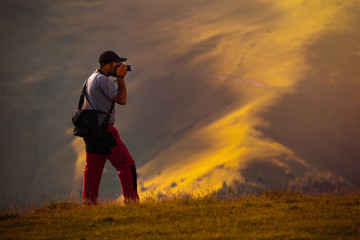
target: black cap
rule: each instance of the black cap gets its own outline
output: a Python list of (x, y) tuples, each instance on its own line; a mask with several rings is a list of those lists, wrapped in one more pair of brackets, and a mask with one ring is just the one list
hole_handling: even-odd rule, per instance
[(100, 65), (103, 66), (109, 63), (116, 62), (123, 62), (127, 60), (126, 58), (122, 58), (118, 56), (115, 52), (111, 51), (105, 51), (100, 55), (99, 60)]

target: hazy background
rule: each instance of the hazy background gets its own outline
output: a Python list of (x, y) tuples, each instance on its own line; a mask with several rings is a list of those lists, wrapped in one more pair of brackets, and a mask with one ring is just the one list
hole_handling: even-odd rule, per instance
[[(107, 0), (79, 1), (30, 1), (4, 0), (0, 2), (1, 33), (0, 102), (1, 106), (0, 169), (0, 185), (2, 205), (30, 203), (54, 195), (58, 198), (66, 197), (71, 193), (79, 197), (82, 185), (82, 171), (84, 164), (84, 147), (81, 139), (72, 136), (71, 115), (77, 104), (83, 81), (98, 67), (98, 55), (105, 50), (114, 50), (127, 59), (134, 69), (127, 77), (128, 101), (126, 106), (117, 106), (116, 125), (136, 161), (139, 172), (139, 184), (142, 192), (154, 188), (160, 191), (211, 191), (233, 187), (240, 191), (257, 188), (298, 189), (306, 191), (332, 191), (336, 189), (360, 189), (360, 151), (358, 145), (360, 138), (359, 118), (360, 110), (360, 2), (356, 0), (338, 1), (284, 1), (276, 0), (230, 1), (195, 0), (183, 1), (111, 1)], [(107, 163), (101, 186), (100, 192), (117, 198), (121, 191), (116, 171)]]

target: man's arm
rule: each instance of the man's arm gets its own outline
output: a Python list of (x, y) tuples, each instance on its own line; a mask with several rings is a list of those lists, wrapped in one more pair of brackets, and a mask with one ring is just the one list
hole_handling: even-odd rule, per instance
[(123, 77), (117, 77), (118, 90), (118, 94), (114, 97), (113, 101), (114, 101), (119, 104), (124, 105), (126, 104), (127, 96), (127, 91), (125, 81)]
[(124, 105), (126, 104), (127, 96), (127, 91), (125, 81), (124, 79), (126, 74), (127, 74), (127, 66), (123, 64), (121, 64), (117, 69), (117, 74), (118, 94), (114, 97), (113, 101), (114, 101), (119, 104)]

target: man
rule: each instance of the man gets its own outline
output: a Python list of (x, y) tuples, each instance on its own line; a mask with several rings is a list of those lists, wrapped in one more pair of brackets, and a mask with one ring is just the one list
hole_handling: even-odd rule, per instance
[[(88, 78), (86, 86), (85, 104), (85, 108), (107, 112), (112, 111), (109, 119), (108, 134), (104, 139), (94, 139), (84, 138), (86, 149), (86, 165), (84, 169), (83, 190), (82, 199), (85, 204), (97, 204), (98, 191), (102, 174), (107, 158), (116, 169), (121, 183), (125, 203), (138, 202), (139, 198), (137, 191), (137, 180), (135, 163), (124, 143), (121, 140), (118, 131), (114, 126), (115, 116), (115, 110), (112, 104), (114, 102), (121, 105), (125, 105), (127, 98), (127, 91), (124, 79), (127, 73), (127, 66), (122, 63), (128, 59), (122, 58), (112, 51), (106, 51), (99, 56), (99, 68)], [(108, 77), (112, 76), (117, 78), (117, 89)]]

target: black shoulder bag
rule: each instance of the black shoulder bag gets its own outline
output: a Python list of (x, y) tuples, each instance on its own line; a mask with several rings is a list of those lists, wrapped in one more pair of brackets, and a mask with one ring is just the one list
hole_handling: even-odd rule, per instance
[(83, 87), (81, 95), (79, 101), (78, 108), (74, 111), (72, 119), (74, 126), (73, 135), (81, 137), (85, 137), (99, 139), (106, 137), (108, 130), (108, 125), (110, 116), (112, 112), (114, 105), (113, 101), (110, 110), (108, 113), (96, 110), (82, 109), (84, 101), (84, 97), (86, 97), (86, 88), (87, 80), (86, 80)]

